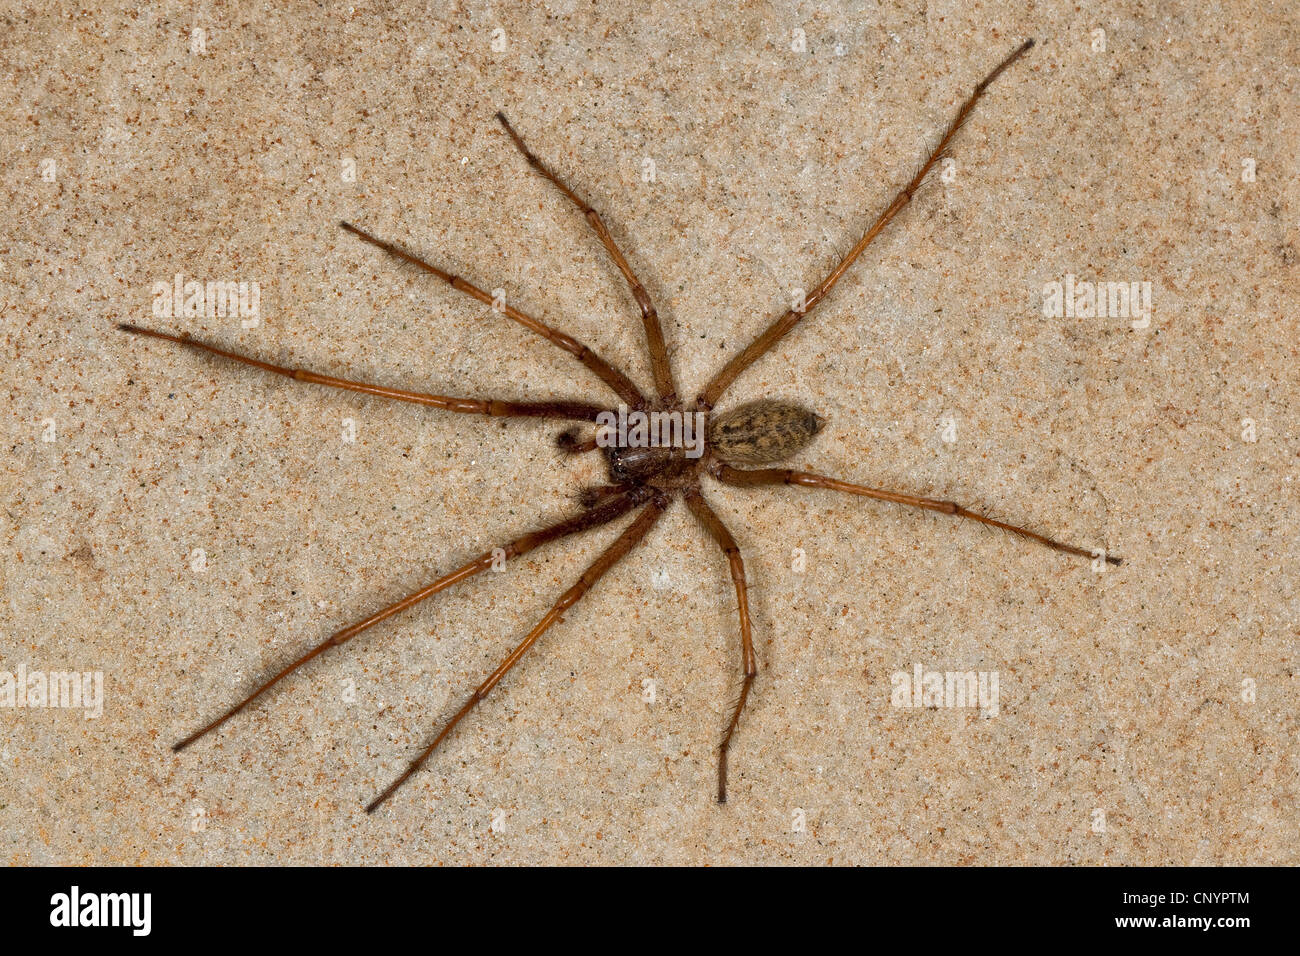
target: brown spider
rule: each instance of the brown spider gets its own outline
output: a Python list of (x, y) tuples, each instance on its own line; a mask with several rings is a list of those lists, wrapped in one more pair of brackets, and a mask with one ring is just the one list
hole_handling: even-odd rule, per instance
[[(576, 426), (558, 436), (559, 447), (574, 455), (604, 449), (611, 483), (583, 491), (583, 512), (510, 541), (503, 549), (508, 560), (549, 542), (598, 527), (639, 509), (636, 518), (561, 597), (512, 652), (491, 673), (400, 776), (365, 808), (372, 813), (423, 765), (440, 743), (518, 662), (548, 628), (648, 533), (674, 499), (680, 496), (727, 556), (738, 600), (744, 682), (719, 746), (718, 801), (726, 802), (728, 750), (757, 672), (743, 560), (735, 539), (702, 495), (699, 479), (704, 472), (726, 485), (747, 486), (786, 484), (833, 490), (945, 513), (1004, 529), (1068, 554), (1093, 558), (1094, 553), (971, 511), (955, 503), (867, 487), (808, 472), (779, 468), (739, 469), (733, 463), (770, 465), (787, 459), (808, 445), (824, 422), (811, 410), (787, 403), (760, 400), (708, 420), (709, 413), (735, 379), (795, 327), (826, 296), (849, 267), (911, 199), (991, 82), (1034, 45), (1027, 39), (975, 88), (919, 171), (800, 308), (786, 312), (716, 374), (689, 408), (678, 397), (660, 322), (651, 300), (597, 212), (536, 157), (501, 113), (496, 118), (527, 161), (576, 205), (624, 276), (640, 308), (650, 356), (656, 395), (648, 400), (626, 375), (577, 340), (497, 300), (480, 288), (346, 222), (341, 227), (395, 257), (420, 268), (495, 309), (573, 355), (618, 394), (626, 410), (677, 424), (676, 439), (665, 444), (627, 438), (610, 443), (608, 429), (582, 441)], [(433, 395), (346, 380), (260, 361), (188, 337), (122, 324), (122, 330), (169, 341), (294, 379), (462, 413), (589, 422), (606, 422), (607, 407), (579, 401), (518, 402)], [(178, 752), (218, 727), (312, 658), (494, 564), (490, 551), (380, 611), (337, 632), (269, 678), (229, 710), (173, 747)], [(683, 441), (684, 423), (696, 416), (708, 422), (705, 442), (689, 450)]]

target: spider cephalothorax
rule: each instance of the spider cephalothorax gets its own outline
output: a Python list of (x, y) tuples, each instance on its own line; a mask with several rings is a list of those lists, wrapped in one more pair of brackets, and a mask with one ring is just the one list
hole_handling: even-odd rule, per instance
[(657, 478), (668, 479), (677, 477), (690, 467), (691, 461), (682, 448), (638, 445), (621, 445), (611, 444), (602, 449), (606, 459), (608, 474), (611, 485), (619, 486), (648, 482)]
[(1032, 46), (1032, 39), (1018, 48), (977, 86), (917, 173), (829, 275), (796, 309), (785, 313), (717, 373), (690, 406), (679, 401), (662, 329), (653, 304), (598, 213), (537, 158), (500, 113), (497, 119), (529, 163), (579, 208), (624, 277), (641, 311), (656, 391), (649, 399), (625, 374), (574, 338), (489, 295), (485, 290), (351, 224), (342, 224), (350, 233), (491, 307), (574, 356), (612, 390), (622, 403), (614, 426), (608, 403), (560, 400), (529, 402), (444, 396), (373, 385), (272, 364), (175, 334), (122, 325), (123, 330), (169, 341), (297, 380), (468, 414), (525, 417), (595, 424), (597, 434), (584, 440), (580, 426), (560, 434), (559, 447), (573, 455), (604, 451), (610, 483), (581, 493), (583, 510), (488, 551), (378, 612), (335, 633), (258, 685), (233, 707), (174, 746), (177, 752), (221, 725), (306, 662), (458, 582), (546, 544), (634, 514), (632, 521), (453, 715), (399, 777), (366, 808), (372, 812), (420, 768), (443, 739), (492, 689), (550, 627), (626, 554), (639, 544), (675, 499), (683, 500), (727, 558), (737, 598), (743, 683), (718, 749), (718, 800), (726, 801), (728, 750), (758, 670), (753, 645), (744, 562), (735, 539), (704, 497), (700, 482), (705, 475), (731, 486), (791, 485), (832, 490), (961, 517), (1010, 531), (1068, 554), (1119, 561), (971, 511), (953, 502), (882, 490), (790, 468), (737, 468), (735, 464), (770, 465), (783, 462), (807, 447), (825, 423), (815, 412), (795, 403), (762, 399), (710, 417), (711, 411), (732, 382), (807, 316), (884, 227), (908, 204), (992, 80)]

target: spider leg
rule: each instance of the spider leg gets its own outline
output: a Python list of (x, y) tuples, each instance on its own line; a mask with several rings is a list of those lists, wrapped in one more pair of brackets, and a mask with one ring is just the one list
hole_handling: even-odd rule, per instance
[(559, 449), (566, 454), (573, 455), (585, 454), (597, 449), (599, 444), (595, 436), (587, 439), (582, 439), (578, 428), (572, 427), (557, 435), (556, 444)]
[(701, 408), (712, 408), (723, 393), (738, 376), (768, 351), (789, 332), (828, 294), (845, 272), (880, 233), (910, 201), (933, 166), (944, 155), (956, 133), (967, 120), (977, 102), (992, 82), (1006, 69), (1033, 46), (1034, 42), (1031, 38), (1023, 43), (982, 80), (963, 104), (936, 147), (932, 150), (917, 173), (823, 282), (807, 296), (801, 308), (791, 310), (773, 323), (741, 352), (732, 358), (710, 381), (697, 400)]
[[(847, 482), (810, 472), (776, 468), (766, 469), (738, 469), (723, 462), (714, 462), (710, 467), (711, 474), (724, 483), (737, 486), (777, 485), (782, 484), (832, 490), (934, 511), (967, 519), (1008, 531), (1061, 552), (1093, 559), (1099, 553), (1061, 542), (1033, 531), (976, 513), (956, 503), (872, 488)], [(1115, 565), (1122, 564), (1122, 558), (1105, 554), (1105, 561)]]
[(591, 507), (609, 497), (627, 492), (631, 486), (622, 484), (601, 484), (584, 487), (578, 492), (578, 501), (585, 507)]
[(583, 402), (569, 401), (515, 402), (486, 399), (459, 398), (415, 392), (337, 378), (299, 369), (277, 365), (217, 347), (183, 334), (171, 334), (122, 323), (117, 328), (128, 333), (166, 340), (190, 349), (204, 352), (300, 381), (368, 394), (390, 399), (424, 405), (454, 412), (492, 416), (537, 417), (566, 420), (595, 421), (602, 409), (598, 406)]
[(504, 303), (499, 303), (485, 291), (462, 278), (447, 272), (393, 243), (380, 239), (349, 223), (343, 222), (341, 227), (395, 257), (438, 277), (456, 289), (500, 311), (508, 317), (573, 355), (603, 381), (630, 406), (638, 409), (645, 406), (645, 398), (625, 373), (610, 364), (581, 342)]
[(619, 498), (612, 498), (578, 515), (547, 526), (511, 541), (501, 550), (487, 552), (399, 601), (333, 634), (262, 683), (257, 688), (220, 716), (173, 746), (173, 751), (178, 752), (220, 726), (290, 674), (330, 648), (338, 646), (394, 615), (406, 610), (454, 584), (483, 572), (497, 562), (518, 557), (548, 542), (605, 524), (626, 513), (645, 501), (652, 492), (646, 488)]
[(586, 454), (595, 451), (600, 447), (598, 441), (594, 438), (583, 440), (578, 440), (571, 442), (565, 442), (561, 444), (561, 449), (568, 454), (575, 455)]
[(677, 403), (677, 397), (668, 352), (657, 312), (645, 288), (631, 268), (599, 214), (567, 185), (534, 154), (529, 149), (502, 112), (497, 112), (496, 117), (520, 152), (531, 166), (550, 181), (577, 207), (600, 240), (625, 279), (641, 311), (655, 384), (661, 404), (669, 407)]
[(479, 686), (462, 706), (441, 729), (431, 743), (412, 761), (401, 775), (365, 808), (370, 814), (382, 804), (425, 763), (438, 746), (464, 718), (518, 662), (547, 629), (559, 620), (566, 610), (576, 604), (605, 573), (643, 539), (667, 507), (668, 499), (660, 493), (648, 490), (654, 497), (638, 516), (561, 597), (525, 638)]
[(702, 523), (727, 557), (737, 596), (742, 646), (743, 683), (730, 720), (725, 730), (719, 751), (718, 802), (725, 803), (728, 769), (728, 750), (758, 670), (752, 640), (752, 630), (749, 612), (746, 580), (743, 559), (736, 543), (726, 526), (705, 500), (697, 483), (684, 492), (685, 503)]

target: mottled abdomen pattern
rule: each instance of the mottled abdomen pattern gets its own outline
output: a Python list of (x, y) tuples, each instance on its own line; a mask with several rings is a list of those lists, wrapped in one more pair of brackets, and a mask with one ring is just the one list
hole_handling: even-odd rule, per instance
[(754, 464), (774, 463), (790, 458), (806, 447), (825, 424), (825, 419), (803, 406), (775, 400), (759, 400), (712, 418), (709, 427), (708, 442), (713, 453), (724, 461)]

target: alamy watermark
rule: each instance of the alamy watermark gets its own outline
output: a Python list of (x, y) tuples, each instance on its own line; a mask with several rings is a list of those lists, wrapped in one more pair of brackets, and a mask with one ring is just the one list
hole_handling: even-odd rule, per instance
[(78, 885), (73, 885), (68, 893), (56, 893), (51, 898), (50, 925), (54, 927), (129, 927), (135, 937), (151, 935), (151, 893), (82, 893)]
[(596, 418), (597, 427), (596, 442), (599, 447), (638, 448), (654, 447), (683, 448), (687, 458), (700, 458), (704, 451), (707, 415), (703, 412), (661, 411), (629, 411), (626, 405), (620, 404), (618, 411), (603, 411)]
[(1150, 326), (1152, 309), (1152, 285), (1150, 281), (1098, 282), (1079, 280), (1070, 272), (1061, 280), (1048, 281), (1043, 287), (1042, 315), (1046, 318), (1130, 318), (1133, 329), (1144, 329)]
[(29, 671), (25, 664), (20, 664), (16, 672), (0, 671), (0, 707), (17, 708), (48, 708), (81, 709), (86, 720), (101, 717), (103, 710), (103, 671), (74, 672), (66, 671)]
[(260, 283), (228, 280), (188, 281), (178, 272), (171, 281), (154, 282), (152, 289), (153, 298), (152, 313), (155, 318), (192, 317), (220, 318), (239, 317), (244, 328), (255, 328), (260, 322)]
[(928, 671), (918, 662), (911, 671), (896, 671), (891, 676), (891, 705), (898, 708), (978, 708), (983, 717), (997, 717), (999, 712), (999, 675), (997, 671)]

